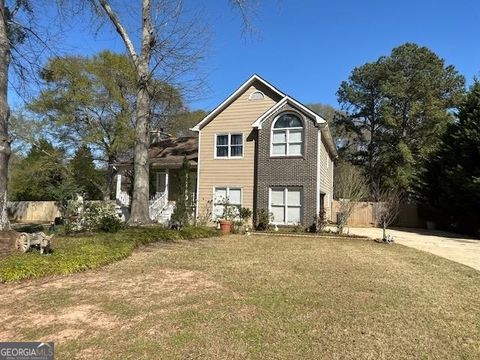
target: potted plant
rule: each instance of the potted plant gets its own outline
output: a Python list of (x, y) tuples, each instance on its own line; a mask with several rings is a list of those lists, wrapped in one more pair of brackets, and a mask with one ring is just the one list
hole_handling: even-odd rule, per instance
[(233, 208), (229, 202), (229, 198), (225, 198), (222, 203), (223, 209), (223, 213), (220, 219), (219, 220), (220, 227), (222, 234), (227, 234), (231, 233), (232, 229), (232, 221), (235, 216), (235, 213)]

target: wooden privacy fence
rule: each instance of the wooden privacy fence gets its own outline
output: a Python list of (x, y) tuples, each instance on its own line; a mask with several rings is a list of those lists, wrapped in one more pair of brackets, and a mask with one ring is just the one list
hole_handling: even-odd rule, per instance
[[(376, 222), (375, 215), (375, 210), (376, 202), (357, 202), (351, 215), (348, 220), (348, 225), (375, 226)], [(399, 214), (394, 224), (395, 226), (406, 227), (414, 227), (421, 228), (425, 227), (425, 221), (419, 217), (417, 204), (402, 204), (400, 207)], [(337, 222), (337, 218), (340, 207), (340, 202), (335, 200), (332, 202), (331, 215), (332, 222)]]
[(54, 201), (19, 201), (15, 202), (8, 202), (8, 210), (9, 220), (17, 222), (49, 222), (53, 221), (56, 217), (60, 217), (61, 214), (57, 205)]

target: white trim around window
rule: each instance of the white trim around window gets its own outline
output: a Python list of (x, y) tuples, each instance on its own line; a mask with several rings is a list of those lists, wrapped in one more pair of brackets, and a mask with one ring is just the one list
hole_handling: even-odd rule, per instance
[[(237, 133), (223, 133), (215, 134), (214, 143), (214, 159), (242, 159), (244, 151), (244, 138), (243, 133)], [(237, 154), (240, 153), (240, 155)]]
[(300, 187), (269, 187), (269, 212), (273, 214), (273, 219), (272, 224), (281, 225), (293, 225), (302, 223), (303, 213), (303, 189)]
[[(272, 122), (270, 138), (270, 157), (296, 157), (303, 156), (304, 152), (304, 123), (302, 118), (295, 113), (287, 112), (280, 115)], [(287, 127), (275, 127), (277, 122), (285, 115), (288, 115), (296, 117), (302, 125), (301, 126)]]
[(217, 221), (220, 217), (220, 210), (223, 214), (223, 200), (227, 197), (232, 207), (237, 207), (239, 210), (242, 206), (243, 202), (243, 188), (240, 186), (213, 186), (212, 207), (212, 218)]

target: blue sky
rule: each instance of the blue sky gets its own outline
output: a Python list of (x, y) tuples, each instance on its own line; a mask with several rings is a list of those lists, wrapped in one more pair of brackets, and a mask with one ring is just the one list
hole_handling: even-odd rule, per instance
[[(346, 79), (354, 67), (388, 54), (392, 48), (407, 42), (413, 42), (429, 47), (466, 77), (469, 84), (475, 76), (480, 75), (480, 1), (470, 0), (447, 1), (419, 0), (390, 1), (384, 0), (329, 0), (261, 0), (254, 21), (258, 34), (254, 36), (242, 36), (240, 19), (228, 4), (228, 0), (186, 0), (189, 8), (202, 7), (207, 23), (211, 24), (212, 38), (202, 70), (207, 76), (207, 88), (197, 100), (191, 102), (190, 107), (210, 110), (225, 98), (253, 73), (257, 73), (285, 92), (305, 103), (319, 102), (336, 106), (337, 102), (335, 94), (341, 81)], [(123, 46), (116, 34), (109, 32), (95, 38), (90, 35), (88, 22), (80, 21), (67, 35), (69, 52), (88, 55), (105, 48), (122, 52)]]

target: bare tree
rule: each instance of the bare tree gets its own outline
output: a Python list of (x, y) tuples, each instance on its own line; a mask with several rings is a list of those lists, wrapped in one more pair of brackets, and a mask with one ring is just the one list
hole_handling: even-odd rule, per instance
[[(8, 166), (11, 150), (12, 139), (9, 133), (10, 108), (7, 101), (9, 88), (13, 90), (22, 101), (26, 98), (29, 91), (38, 84), (37, 75), (43, 60), (47, 54), (52, 51), (52, 43), (57, 45), (58, 41), (53, 41), (52, 25), (51, 21), (43, 25), (36, 21), (40, 14), (44, 14), (45, 6), (52, 6), (52, 1), (28, 0), (0, 0), (0, 10), (1, 14), (0, 23), (0, 230), (4, 230), (10, 227), (7, 214), (7, 200)], [(58, 3), (63, 3), (63, 0), (58, 0)]]
[[(156, 73), (161, 72), (167, 81), (177, 74), (185, 74), (201, 57), (203, 49), (202, 36), (206, 33), (206, 29), (198, 29), (199, 21), (187, 23), (182, 22), (183, 1), (179, 0), (141, 0), (141, 29), (139, 33), (127, 29), (127, 17), (121, 18), (120, 13), (113, 9), (111, 0), (89, 0), (94, 7), (110, 21), (123, 42), (129, 56), (137, 71), (137, 94), (136, 99), (135, 132), (134, 171), (133, 196), (129, 224), (134, 225), (149, 223), (149, 177), (148, 140), (149, 128), (152, 120), (150, 111), (151, 93), (151, 80)], [(249, 27), (248, 16), (248, 0), (230, 0), (231, 4), (239, 10), (245, 26)], [(130, 8), (131, 4), (124, 3), (124, 9)], [(134, 43), (139, 43), (139, 50), (135, 47)], [(127, 13), (130, 18), (132, 13)]]
[(339, 201), (340, 205), (337, 221), (338, 229), (340, 233), (343, 233), (344, 228), (356, 205), (356, 203), (364, 199), (368, 196), (368, 188), (366, 180), (360, 169), (347, 162), (342, 161), (337, 164), (335, 171), (334, 192), (335, 198)]
[(7, 194), (8, 164), (11, 152), (10, 144), (10, 140), (8, 132), (8, 123), (10, 111), (7, 99), (8, 83), (8, 71), (10, 63), (10, 43), (8, 35), (7, 25), (8, 15), (4, 0), (0, 0), (0, 9), (2, 16), (0, 23), (0, 230), (9, 230), (9, 224), (7, 206)]
[(376, 202), (374, 208), (374, 214), (376, 221), (376, 225), (383, 228), (383, 240), (387, 242), (386, 230), (396, 219), (398, 216), (402, 199), (402, 195), (400, 191), (396, 189), (388, 188), (382, 188), (374, 183), (373, 190), (373, 196)]

